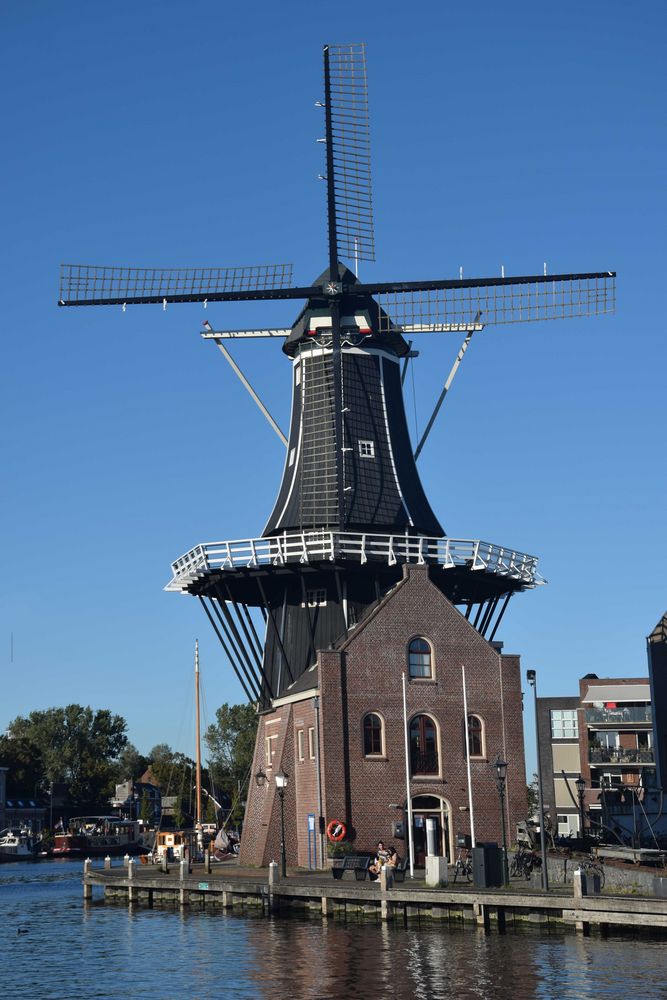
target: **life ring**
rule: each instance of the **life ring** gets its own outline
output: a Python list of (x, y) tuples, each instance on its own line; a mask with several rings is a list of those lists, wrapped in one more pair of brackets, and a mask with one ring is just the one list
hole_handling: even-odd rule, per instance
[(338, 842), (343, 840), (346, 835), (346, 828), (345, 824), (335, 818), (328, 824), (326, 832), (328, 837), (331, 842)]

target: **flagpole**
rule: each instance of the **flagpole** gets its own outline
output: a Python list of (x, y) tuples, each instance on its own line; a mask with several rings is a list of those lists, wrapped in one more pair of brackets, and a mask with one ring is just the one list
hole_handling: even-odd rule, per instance
[(201, 745), (200, 722), (200, 688), (199, 665), (199, 656), (198, 639), (195, 642), (195, 682), (196, 704), (196, 822), (198, 830), (201, 831), (202, 816), (201, 769)]
[(466, 741), (466, 755), (467, 771), (468, 793), (468, 799), (470, 818), (471, 843), (474, 848), (476, 845), (474, 823), (474, 815), (472, 791), (470, 756), (470, 748), (468, 710), (465, 671), (465, 667), (463, 663), (461, 666), (462, 674), (464, 709), (464, 722)]
[(408, 848), (410, 871), (410, 877), (414, 879), (414, 848), (412, 832), (412, 809), (410, 785), (410, 770), (409, 741), (405, 671), (402, 675), (403, 702), (404, 724), (405, 752), (406, 774), (406, 788), (408, 827), (407, 835), (408, 839)]

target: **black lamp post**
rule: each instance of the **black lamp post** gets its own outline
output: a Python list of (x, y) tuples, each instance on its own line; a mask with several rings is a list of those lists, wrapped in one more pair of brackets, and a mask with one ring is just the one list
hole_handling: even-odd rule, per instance
[(502, 758), (499, 752), (495, 762), (497, 773), (497, 785), (500, 801), (503, 860), (503, 885), (509, 886), (509, 878), (507, 852), (507, 844), (505, 814), (505, 790), (506, 784), (507, 764)]
[(534, 704), (538, 785), (538, 797), (540, 832), (540, 845), (542, 861), (541, 875), (542, 889), (547, 892), (549, 888), (548, 873), (548, 861), (545, 830), (545, 816), (543, 792), (541, 756), (537, 695), (536, 670), (528, 669), (527, 674), (527, 680), (534, 692)]
[(579, 802), (581, 837), (584, 849), (586, 849), (586, 832), (584, 822), (584, 802), (585, 780), (580, 774), (575, 783), (577, 791)]
[(286, 853), (285, 836), (284, 813), (284, 802), (285, 790), (288, 780), (288, 776), (282, 769), (275, 774), (275, 780), (280, 801), (281, 821), (281, 865), (282, 877), (286, 878)]

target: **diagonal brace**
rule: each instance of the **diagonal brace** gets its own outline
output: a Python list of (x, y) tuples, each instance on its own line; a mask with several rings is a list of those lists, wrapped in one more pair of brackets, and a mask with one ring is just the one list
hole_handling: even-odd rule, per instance
[(477, 323), (474, 328), (468, 329), (464, 340), (450, 371), (442, 391), (437, 401), (432, 414), (414, 454), (415, 461), (417, 460), (423, 448), (428, 436), (437, 417), (445, 397), (449, 390), (458, 369), (471, 341), (473, 334), (480, 327)]
[(287, 439), (254, 389), (247, 378), (232, 357), (225, 345), (218, 340), (215, 340), (216, 345), (252, 398), (263, 414), (286, 448), (288, 443)]

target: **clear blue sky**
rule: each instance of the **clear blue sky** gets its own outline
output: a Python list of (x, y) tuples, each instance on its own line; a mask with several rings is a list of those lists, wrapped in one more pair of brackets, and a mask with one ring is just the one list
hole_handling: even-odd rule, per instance
[[(137, 2), (25, 2), (3, 5), (1, 74), (3, 99), (2, 214), (2, 561), (0, 726), (31, 710), (75, 701), (123, 713), (139, 750), (163, 740), (191, 753), (192, 739), (182, 721), (195, 635), (200, 637), (208, 710), (243, 696), (195, 599), (163, 593), (171, 560), (199, 541), (256, 536), (272, 506), (282, 467), (281, 447), (212, 345), (197, 336), (205, 315), (218, 327), (291, 324), (294, 305), (189, 306), (62, 310), (56, 307), (59, 262), (148, 265), (293, 263), (299, 284), (321, 272), (326, 255), (321, 135), (321, 43), (363, 40), (368, 44), (377, 258), (361, 275), (382, 280), (449, 276), (541, 273), (617, 269), (618, 309), (614, 317), (488, 329), (474, 341), (420, 463), (425, 486), (448, 535), (490, 540), (538, 555), (549, 585), (513, 600), (498, 638), (539, 672), (540, 694), (574, 694), (581, 674), (642, 675), (646, 672), (644, 637), (667, 607), (665, 516), (665, 348), (662, 286), (665, 270), (665, 6), (661, 3), (423, 3), (249, 4)], [(234, 352), (285, 426), (289, 407), (289, 365), (275, 343), (234, 345)], [(421, 429), (459, 344), (456, 336), (422, 338), (415, 372), (418, 420)]]

